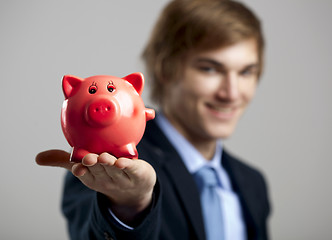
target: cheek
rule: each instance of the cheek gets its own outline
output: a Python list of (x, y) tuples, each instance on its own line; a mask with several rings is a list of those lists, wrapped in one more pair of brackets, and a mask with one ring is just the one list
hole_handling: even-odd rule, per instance
[(186, 94), (198, 97), (208, 96), (214, 93), (218, 87), (220, 83), (220, 79), (218, 77), (214, 76), (209, 76), (205, 75), (198, 71), (194, 68), (188, 67), (185, 72), (183, 78), (181, 82), (182, 88), (186, 93)]
[(187, 117), (195, 112), (198, 105), (198, 102), (200, 98), (201, 91), (200, 87), (195, 86), (191, 85), (191, 86), (180, 84), (176, 85), (178, 86), (174, 86), (174, 90), (173, 91), (169, 96), (168, 100), (166, 100), (170, 103), (168, 105), (172, 110), (179, 118), (181, 118), (185, 116)]
[(174, 84), (169, 88), (168, 89), (167, 95), (165, 95), (164, 104), (166, 108), (170, 111), (175, 112), (180, 110), (178, 109), (182, 109), (188, 102), (190, 103), (187, 89), (185, 89), (183, 85), (180, 83), (176, 83), (178, 84)]
[(249, 102), (251, 101), (255, 94), (257, 86), (257, 83), (255, 82), (253, 83), (244, 84), (241, 88), (242, 98), (243, 96), (244, 101)]
[(216, 91), (217, 88), (218, 90), (218, 83), (215, 81), (211, 81), (211, 79), (195, 79), (195, 80), (184, 82), (184, 85), (182, 86), (183, 92), (186, 95), (196, 99), (202, 98), (209, 97), (213, 96)]

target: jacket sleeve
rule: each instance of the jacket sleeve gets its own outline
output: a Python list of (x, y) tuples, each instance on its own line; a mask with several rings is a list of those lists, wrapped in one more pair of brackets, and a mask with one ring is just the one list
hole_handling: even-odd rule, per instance
[(107, 198), (102, 194), (94, 191), (88, 188), (75, 177), (71, 173), (67, 173), (65, 179), (62, 206), (62, 210), (67, 220), (68, 230), (71, 240), (114, 239), (126, 239), (149, 240), (157, 239), (160, 227), (160, 189), (158, 180), (154, 190), (154, 200), (150, 211), (144, 220), (134, 230), (130, 230), (122, 226), (112, 217), (108, 211), (109, 207)]

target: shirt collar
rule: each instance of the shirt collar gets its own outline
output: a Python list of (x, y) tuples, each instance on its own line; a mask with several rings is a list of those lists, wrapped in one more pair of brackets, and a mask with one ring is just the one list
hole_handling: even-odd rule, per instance
[(221, 169), (222, 144), (221, 141), (217, 141), (216, 149), (215, 153), (211, 161), (207, 161), (196, 148), (181, 135), (166, 118), (162, 113), (158, 113), (156, 117), (156, 121), (158, 125), (180, 155), (185, 165), (190, 173), (192, 174), (205, 165), (207, 165), (216, 169)]

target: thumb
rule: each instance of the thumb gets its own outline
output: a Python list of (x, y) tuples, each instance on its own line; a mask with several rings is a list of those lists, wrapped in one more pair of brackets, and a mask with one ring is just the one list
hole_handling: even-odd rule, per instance
[(60, 167), (64, 168), (68, 170), (71, 170), (72, 166), (75, 163), (70, 162), (70, 153), (66, 152), (62, 150), (57, 150), (53, 149), (55, 150), (49, 150), (42, 152), (38, 153), (35, 159), (37, 164), (43, 166), (47, 166)]

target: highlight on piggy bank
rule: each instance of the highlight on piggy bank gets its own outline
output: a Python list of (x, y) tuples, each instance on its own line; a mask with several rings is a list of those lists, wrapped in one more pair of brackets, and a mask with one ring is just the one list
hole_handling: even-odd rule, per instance
[(146, 108), (141, 96), (144, 86), (144, 77), (142, 73), (134, 73), (122, 78), (105, 75), (92, 76), (85, 79), (70, 75), (64, 75), (62, 82), (62, 86), (65, 99), (62, 107), (61, 116), (61, 124), (63, 132), (72, 149), (70, 161), (76, 162), (80, 162), (85, 155), (89, 153), (94, 153), (99, 154), (107, 152), (117, 157), (139, 158), (136, 147), (145, 132), (146, 121), (153, 119), (155, 116), (155, 110)]

